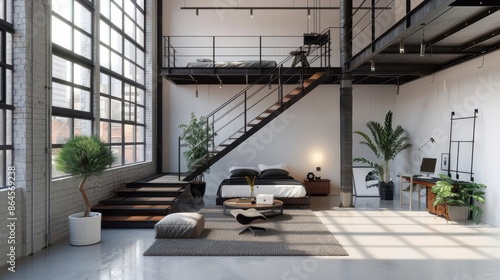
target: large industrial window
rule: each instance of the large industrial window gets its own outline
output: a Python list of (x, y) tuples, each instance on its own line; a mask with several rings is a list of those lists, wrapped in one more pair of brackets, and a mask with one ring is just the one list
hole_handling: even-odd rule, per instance
[[(76, 135), (91, 135), (93, 118), (92, 101), (93, 92), (92, 88), (93, 80), (93, 70), (94, 64), (92, 60), (93, 48), (93, 32), (92, 28), (93, 14), (92, 0), (55, 0), (51, 2), (53, 7), (52, 20), (52, 46), (53, 50), (52, 65), (52, 158), (56, 157), (62, 145), (69, 139)], [(57, 177), (63, 175), (53, 167), (52, 176)]]
[(14, 109), (13, 98), (13, 71), (12, 58), (13, 36), (12, 14), (13, 0), (0, 0), (0, 88), (0, 188), (4, 188), (15, 181), (13, 175), (15, 172), (13, 165), (13, 113)]
[[(146, 135), (145, 104), (145, 0), (99, 0), (99, 11), (94, 11), (94, 0), (52, 0), (53, 9), (52, 26), (53, 39), (52, 76), (52, 156), (56, 157), (63, 144), (75, 135), (90, 135), (94, 132), (93, 125), (99, 125), (98, 129), (101, 137), (110, 147), (118, 158), (117, 166), (145, 161)], [(99, 109), (96, 113), (93, 109), (94, 92), (99, 93)], [(53, 168), (53, 177), (64, 175)], [(94, 26), (100, 32), (94, 32)], [(101, 13), (97, 18), (94, 14)], [(100, 61), (94, 61), (97, 56)], [(94, 49), (95, 44), (100, 47)], [(93, 121), (99, 119), (98, 124)], [(94, 43), (98, 39), (98, 44)]]
[(144, 0), (101, 0), (101, 19), (99, 24), (100, 36), (100, 64), (101, 68), (100, 83), (100, 135), (103, 140), (110, 143), (112, 149), (119, 158), (117, 165), (122, 165), (145, 161), (145, 23)]

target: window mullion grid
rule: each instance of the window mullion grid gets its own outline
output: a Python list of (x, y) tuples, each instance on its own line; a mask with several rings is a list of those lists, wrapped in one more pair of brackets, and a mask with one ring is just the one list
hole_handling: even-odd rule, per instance
[(94, 10), (93, 4), (94, 0), (73, 0), (81, 4), (86, 7), (91, 11), (94, 12), (95, 8)]
[(13, 34), (15, 32), (13, 24), (2, 19), (0, 19), (0, 29), (2, 29), (8, 32)]
[[(1, 145), (4, 146), (7, 142), (7, 115), (6, 111), (8, 110), (0, 110), (2, 117), (1, 115), (2, 122), (0, 125), (1, 128), (2, 126), (2, 132), (1, 130), (2, 136), (1, 134), (2, 142), (0, 143), (4, 143)], [(6, 157), (5, 152), (7, 150), (3, 147), (0, 150), (0, 151), (4, 151), (2, 159), (3, 161)], [(6, 160), (5, 160), (3, 165), (2, 166), (6, 167)]]
[[(125, 61), (135, 67), (145, 71), (145, 62), (143, 60), (140, 66), (137, 62), (137, 57), (135, 53), (135, 60), (131, 60), (126, 57), (124, 49), (126, 40), (131, 42), (136, 49), (145, 53), (145, 45), (144, 47), (137, 43), (135, 38), (130, 37), (125, 31), (125, 16), (128, 16), (124, 9), (124, 3), (121, 7), (117, 5), (122, 14), (121, 21), (122, 28), (118, 28), (107, 16), (99, 17), (102, 22), (106, 24), (115, 32), (119, 34), (121, 42), (121, 52), (116, 51), (112, 46), (112, 40), (111, 36), (112, 32), (110, 32), (109, 45), (103, 42), (99, 39), (101, 45), (110, 49), (110, 54), (118, 55), (122, 61), (121, 66), (121, 74), (113, 72), (111, 63), (109, 69), (105, 67), (100, 68), (102, 73), (121, 81), (121, 99), (110, 94), (101, 94), (102, 96), (110, 99), (109, 110), (110, 117), (109, 122), (109, 127), (110, 147), (121, 147), (121, 153), (122, 165), (127, 162), (126, 155), (126, 146), (134, 146), (132, 158), (128, 161), (137, 162), (137, 145), (146, 145), (145, 140), (145, 123), (138, 123), (138, 112), (137, 107), (141, 107), (143, 112), (145, 112), (145, 105), (137, 104), (137, 89), (146, 90), (144, 84), (139, 83), (135, 80), (130, 79), (126, 75)], [(111, 119), (111, 100), (119, 100), (121, 104), (121, 121)], [(121, 128), (121, 143), (114, 143), (111, 141), (112, 135), (112, 124), (119, 124)], [(136, 88), (134, 101), (125, 99), (125, 84)], [(133, 133), (134, 137), (131, 142), (126, 142), (126, 125), (133, 125)], [(137, 143), (137, 127), (143, 127), (143, 135), (141, 135), (142, 141)], [(130, 116), (130, 110), (126, 111), (126, 106), (134, 107), (133, 120), (125, 118), (127, 114)], [(144, 13), (137, 3), (133, 2), (136, 9)], [(143, 28), (139, 27), (144, 34)], [(145, 27), (145, 16), (143, 25)], [(133, 27), (137, 29), (137, 24)], [(142, 152), (145, 153), (144, 147)], [(137, 71), (133, 72), (137, 75)], [(111, 3), (116, 3), (112, 0)], [(145, 158), (144, 155), (140, 157)], [(107, 119), (102, 119), (106, 121)]]
[(6, 33), (5, 31), (0, 29), (0, 38), (4, 45), (2, 47), (1, 45), (0, 62), (0, 67), (1, 75), (0, 77), (1, 81), (1, 85), (0, 92), (1, 90), (0, 98), (0, 102), (6, 102), (7, 98), (6, 93), (6, 72), (5, 68), (6, 64), (5, 65), (6, 59), (6, 48), (7, 50), (6, 41)]

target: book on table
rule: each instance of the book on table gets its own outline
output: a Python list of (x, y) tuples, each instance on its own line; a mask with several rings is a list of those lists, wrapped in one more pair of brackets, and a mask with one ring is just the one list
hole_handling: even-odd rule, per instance
[(243, 198), (239, 198), (236, 202), (237, 203), (251, 203), (253, 200), (253, 198), (249, 197), (241, 197)]

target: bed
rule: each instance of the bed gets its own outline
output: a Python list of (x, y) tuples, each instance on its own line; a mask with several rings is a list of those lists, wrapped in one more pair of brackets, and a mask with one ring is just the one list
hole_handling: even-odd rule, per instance
[(245, 175), (252, 179), (255, 175), (255, 184), (254, 191), (255, 195), (262, 194), (272, 194), (274, 198), (283, 201), (285, 207), (290, 208), (298, 207), (301, 208), (309, 208), (310, 204), (310, 198), (303, 183), (296, 180), (284, 169), (280, 168), (272, 168), (256, 170), (251, 168), (234, 168), (230, 169), (231, 175), (229, 178), (223, 180), (218, 187), (216, 201), (216, 205), (222, 205), (225, 200), (233, 198), (244, 197), (250, 196), (250, 188)]
[(265, 60), (260, 61), (258, 60), (254, 60), (232, 61), (216, 61), (214, 66), (214, 62), (210, 59), (198, 59), (194, 62), (188, 62), (187, 67), (196, 68), (205, 68), (209, 67), (226, 68), (273, 68), (277, 67), (277, 63), (275, 61)]

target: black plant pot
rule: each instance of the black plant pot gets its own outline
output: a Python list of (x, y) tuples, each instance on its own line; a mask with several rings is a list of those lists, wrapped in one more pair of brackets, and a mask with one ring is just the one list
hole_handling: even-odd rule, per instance
[(191, 182), (190, 184), (190, 188), (191, 194), (193, 198), (202, 198), (204, 195), (206, 188), (206, 182)]
[(386, 182), (380, 182), (379, 185), (379, 195), (381, 200), (393, 200), (394, 194), (394, 183), (392, 182), (384, 183)]

